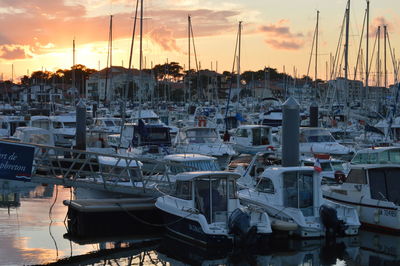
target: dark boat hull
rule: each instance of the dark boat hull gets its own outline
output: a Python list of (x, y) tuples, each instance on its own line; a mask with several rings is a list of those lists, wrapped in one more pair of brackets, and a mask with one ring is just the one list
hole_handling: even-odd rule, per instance
[(192, 244), (196, 245), (200, 245), (206, 247), (231, 248), (233, 245), (233, 240), (225, 235), (213, 235), (205, 233), (202, 229), (201, 225), (196, 221), (195, 221), (168, 213), (164, 212), (162, 214), (164, 222), (169, 233), (171, 237), (177, 238), (182, 241)]

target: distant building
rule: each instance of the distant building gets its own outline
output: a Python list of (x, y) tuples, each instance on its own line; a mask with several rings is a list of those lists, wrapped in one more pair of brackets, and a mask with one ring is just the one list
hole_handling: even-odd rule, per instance
[(104, 69), (89, 76), (88, 80), (86, 80), (86, 95), (87, 99), (96, 101), (101, 100), (113, 101), (124, 96), (124, 89), (128, 87), (128, 98), (138, 99), (139, 95), (139, 86), (141, 86), (141, 97), (144, 99), (148, 99), (154, 90), (156, 82), (153, 76), (145, 72), (140, 73), (140, 71), (136, 69), (129, 70), (123, 67), (117, 66), (112, 66), (114, 67)]

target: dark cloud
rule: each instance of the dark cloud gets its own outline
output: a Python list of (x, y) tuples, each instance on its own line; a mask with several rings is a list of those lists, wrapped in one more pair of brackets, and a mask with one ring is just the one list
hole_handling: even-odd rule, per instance
[(382, 16), (374, 18), (370, 24), (369, 30), (369, 34), (370, 38), (376, 38), (378, 26), (382, 27), (381, 28), (381, 33), (380, 37), (383, 38), (384, 38), (384, 28), (383, 26), (387, 25), (387, 31), (390, 32), (394, 29), (392, 28), (394, 28), (392, 23), (386, 20), (386, 18)]

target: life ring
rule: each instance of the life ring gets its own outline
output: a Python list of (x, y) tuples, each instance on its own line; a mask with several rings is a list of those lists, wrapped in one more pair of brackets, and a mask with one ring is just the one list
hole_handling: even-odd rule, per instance
[(334, 177), (336, 182), (342, 184), (340, 183), (344, 183), (346, 181), (346, 177), (344, 173), (342, 171), (338, 170), (336, 172), (335, 170)]

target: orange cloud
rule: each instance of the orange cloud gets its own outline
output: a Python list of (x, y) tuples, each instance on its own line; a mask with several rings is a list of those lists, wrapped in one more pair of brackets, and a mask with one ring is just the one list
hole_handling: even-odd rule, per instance
[(0, 46), (0, 58), (8, 60), (23, 59), (27, 58), (31, 58), (32, 57), (28, 54), (26, 52), (24, 48), (19, 46), (15, 46), (3, 45), (4, 46)]
[[(18, 10), (18, 12), (6, 12), (0, 13), (0, 45), (22, 46), (27, 47), (31, 56), (47, 53), (61, 48), (72, 47), (72, 38), (76, 38), (77, 45), (108, 40), (109, 16), (105, 15), (97, 16), (88, 16), (88, 11), (85, 6), (75, 3), (69, 3), (65, 0), (32, 0), (28, 1), (18, 0), (0, 0), (0, 10)], [(144, 15), (151, 18), (151, 25), (157, 25), (157, 28), (149, 28), (145, 22), (144, 33), (166, 51), (179, 50), (176, 44), (176, 39), (187, 37), (187, 14), (192, 14), (194, 33), (196, 37), (207, 36), (213, 36), (228, 32), (236, 28), (231, 20), (241, 12), (237, 11), (216, 11), (205, 9), (189, 10), (167, 9), (157, 9)], [(131, 15), (132, 9), (113, 15), (113, 39), (130, 38), (133, 21)], [(12, 50), (3, 50), (3, 59), (12, 59), (13, 55), (21, 59), (23, 55), (21, 48)]]
[(289, 27), (285, 25), (289, 22), (286, 20), (281, 20), (274, 24), (270, 24), (265, 26), (261, 26), (259, 29), (260, 32), (265, 33), (266, 37), (265, 42), (275, 49), (293, 50), (297, 50), (302, 48), (304, 44), (304, 39), (303, 41), (304, 35), (301, 33), (292, 33)]

